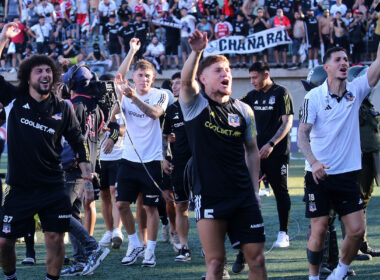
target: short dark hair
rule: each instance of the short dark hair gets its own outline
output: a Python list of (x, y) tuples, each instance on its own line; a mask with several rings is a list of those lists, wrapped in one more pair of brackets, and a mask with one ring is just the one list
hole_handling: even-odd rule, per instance
[(162, 82), (161, 87), (163, 89), (170, 90), (171, 92), (172, 85), (172, 81), (170, 79), (166, 79)]
[(181, 72), (177, 72), (173, 74), (171, 78), (171, 80), (178, 79), (178, 78), (181, 79)]
[(18, 76), (19, 83), (18, 88), (20, 94), (24, 94), (28, 92), (29, 88), (29, 84), (30, 76), (32, 69), (38, 66), (42, 65), (46, 65), (50, 67), (52, 71), (53, 75), (53, 87), (60, 81), (61, 77), (61, 69), (59, 65), (52, 59), (48, 56), (44, 55), (35, 54), (26, 59), (23, 60), (19, 67)]
[(262, 74), (270, 71), (270, 69), (269, 65), (265, 62), (260, 61), (252, 64), (249, 69), (249, 72), (253, 72), (254, 71)]
[(329, 48), (326, 52), (323, 58), (323, 64), (325, 64), (331, 57), (332, 53), (338, 52), (342, 51), (346, 53), (347, 56), (347, 52), (345, 48), (339, 47), (331, 47), (333, 48)]

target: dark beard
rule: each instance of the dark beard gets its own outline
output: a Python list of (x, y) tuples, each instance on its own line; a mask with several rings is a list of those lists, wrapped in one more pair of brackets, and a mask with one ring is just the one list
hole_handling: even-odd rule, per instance
[(48, 95), (51, 91), (52, 87), (52, 84), (49, 85), (48, 89), (45, 89), (47, 90), (41, 88), (39, 84), (39, 83), (35, 84), (31, 84), (32, 88), (39, 94), (42, 96)]

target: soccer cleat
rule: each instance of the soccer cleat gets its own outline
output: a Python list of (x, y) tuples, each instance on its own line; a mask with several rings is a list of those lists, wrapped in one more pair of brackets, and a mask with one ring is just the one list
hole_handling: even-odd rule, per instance
[(358, 250), (357, 254), (354, 259), (357, 261), (365, 261), (372, 260), (372, 256), (369, 254), (367, 254), (363, 252), (360, 250)]
[(289, 237), (286, 232), (282, 231), (281, 230), (278, 234), (278, 237), (276, 241), (273, 246), (273, 247), (277, 247), (282, 248), (288, 247), (290, 246)]
[(239, 250), (239, 252), (236, 257), (236, 259), (232, 266), (232, 272), (236, 274), (238, 274), (242, 272), (244, 270), (245, 266), (245, 260), (243, 252)]
[(119, 249), (123, 241), (124, 237), (124, 236), (119, 228), (115, 228), (112, 233), (112, 248), (115, 249)]
[(99, 242), (99, 245), (103, 247), (107, 247), (111, 246), (112, 241), (111, 243), (112, 235), (113, 233), (110, 231), (106, 231), (103, 235), (103, 236)]
[(168, 242), (170, 237), (170, 228), (169, 224), (165, 225), (162, 225), (161, 232), (161, 240), (164, 242)]
[(98, 246), (98, 248), (97, 249), (92, 251), (90, 254), (88, 258), (88, 261), (83, 271), (82, 275), (88, 275), (92, 274), (95, 270), (109, 253), (111, 251), (107, 248), (103, 248), (105, 247)]
[(130, 244), (132, 243), (129, 243), (126, 255), (122, 260), (122, 265), (131, 265), (135, 263), (138, 257), (142, 257), (144, 253), (144, 247), (135, 247)]
[(155, 267), (156, 265), (156, 260), (155, 256), (154, 251), (149, 249), (145, 249), (144, 256), (144, 258), (142, 262), (142, 267)]
[(325, 279), (328, 280), (344, 280), (348, 279), (348, 276), (347, 275), (342, 278), (339, 277), (339, 279), (336, 275), (336, 269), (334, 269), (332, 273)]
[(73, 265), (66, 268), (62, 270), (61, 269), (61, 274), (60, 276), (64, 277), (73, 276), (77, 276), (82, 275), (84, 268), (86, 264), (78, 262), (78, 263), (73, 264)]
[(179, 251), (178, 255), (176, 256), (175, 261), (180, 262), (190, 261), (191, 259), (191, 253), (189, 249), (188, 250), (187, 246), (183, 246)]
[(367, 242), (363, 242), (362, 247), (361, 245), (360, 251), (365, 254), (367, 254), (373, 257), (379, 257), (380, 255), (380, 251), (378, 250), (376, 250), (370, 247)]
[(176, 252), (180, 252), (179, 251), (182, 247), (180, 243), (179, 237), (177, 232), (175, 231), (176, 232), (171, 232), (170, 235), (170, 241), (173, 246), (173, 250)]
[(26, 257), (21, 263), (22, 265), (26, 265), (30, 266), (35, 265), (36, 261), (35, 258), (30, 257)]

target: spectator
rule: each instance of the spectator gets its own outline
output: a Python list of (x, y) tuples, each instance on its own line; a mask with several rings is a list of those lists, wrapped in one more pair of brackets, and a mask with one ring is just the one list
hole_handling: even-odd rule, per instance
[(117, 12), (118, 18), (119, 16), (119, 21), (121, 22), (125, 19), (131, 20), (133, 14), (132, 10), (129, 6), (127, 1), (126, 0), (122, 0), (121, 3), (121, 5)]
[(264, 4), (265, 10), (265, 16), (268, 18), (272, 19), (276, 16), (277, 10), (277, 9), (279, 6), (278, 0), (265, 0)]
[(63, 46), (63, 57), (68, 59), (72, 65), (76, 64), (83, 60), (83, 56), (80, 52), (80, 50), (79, 46), (75, 45), (73, 39), (70, 37), (69, 36)]
[(153, 17), (153, 18), (157, 19), (161, 18), (165, 18), (166, 19), (169, 14), (169, 5), (166, 0), (158, 0), (155, 4), (154, 8)]
[(367, 19), (367, 15), (368, 9), (366, 5), (365, 4), (365, 0), (356, 0), (353, 6), (352, 7), (353, 10), (357, 10), (356, 9), (362, 12), (362, 19), (366, 21)]
[(4, 20), (7, 21), (13, 21), (14, 17), (18, 17), (22, 16), (22, 4), (21, 0), (6, 0), (2, 3), (4, 3)]
[(58, 42), (62, 42), (66, 40), (66, 35), (65, 28), (63, 26), (63, 22), (62, 20), (58, 20), (56, 24), (54, 25), (53, 36), (53, 40)]
[(148, 19), (147, 18), (149, 15), (150, 10), (147, 4), (144, 3), (143, 0), (138, 0), (136, 4), (133, 6), (132, 10), (135, 15), (137, 15), (137, 13), (140, 13), (144, 19)]
[(71, 11), (74, 10), (75, 5), (73, 1), (74, 0), (62, 0), (62, 2), (60, 4), (61, 10), (63, 14), (64, 18), (64, 23), (63, 25), (66, 30), (66, 36), (70, 36), (74, 38), (75, 36), (75, 17), (74, 12), (72, 15)]
[(62, 22), (65, 18), (64, 13), (61, 9), (61, 7), (60, 3), (56, 2), (54, 4), (54, 10), (53, 14), (54, 18), (54, 22), (57, 23), (58, 20), (62, 20)]
[(34, 52), (33, 47), (31, 44), (27, 44), (25, 48), (25, 50), (22, 55), (22, 59), (24, 59), (28, 58), (34, 54), (35, 54), (35, 50)]
[(376, 54), (380, 39), (380, 18), (378, 13), (373, 13), (371, 14), (370, 15), (370, 20), (368, 24), (368, 28), (369, 48), (370, 55), (371, 60), (375, 60)]
[(146, 19), (143, 19), (143, 17), (141, 13), (136, 13), (135, 18), (136, 20), (134, 24), (135, 30), (135, 38), (138, 38), (140, 42), (141, 46), (135, 55), (136, 58), (138, 59), (142, 58), (146, 45), (146, 42), (148, 34), (148, 30), (149, 28), (148, 23)]
[[(245, 0), (242, 6), (241, 5), (241, 10), (244, 14), (247, 19), (252, 16), (254, 15), (257, 15), (257, 10), (260, 6), (258, 0)], [(256, 14), (255, 13), (256, 11)]]
[(54, 6), (46, 0), (43, 0), (38, 4), (37, 9), (37, 13), (40, 17), (41, 16), (45, 17), (45, 21), (47, 25), (48, 24), (52, 25), (54, 22)]
[(198, 23), (196, 29), (202, 32), (206, 32), (209, 39), (210, 41), (214, 36), (214, 28), (211, 22), (207, 20), (209, 19), (208, 18), (205, 14), (201, 19), (200, 23)]
[(343, 48), (347, 51), (349, 51), (349, 47), (347, 35), (346, 35), (348, 30), (346, 25), (344, 21), (342, 20), (340, 11), (339, 13), (338, 11), (336, 14), (335, 20), (334, 18), (332, 26), (331, 32), (332, 30), (332, 35), (330, 36), (332, 39), (331, 44), (334, 46), (338, 46)]
[(107, 58), (104, 52), (100, 50), (100, 47), (98, 43), (94, 43), (93, 46), (93, 52), (92, 52), (87, 56), (85, 60), (88, 61), (88, 60), (97, 61), (107, 60)]
[(318, 26), (320, 43), (324, 45), (324, 50), (326, 51), (331, 47), (330, 43), (331, 39), (330, 37), (331, 31), (331, 23), (332, 19), (331, 19), (329, 10), (327, 9), (326, 8), (323, 12), (323, 16), (319, 17), (318, 20)]
[(47, 50), (46, 55), (53, 59), (53, 60), (57, 61), (59, 56), (63, 55), (62, 54), (61, 48), (59, 47), (55, 41), (50, 41), (49, 44), (49, 46)]
[[(249, 33), (249, 26), (245, 18), (243, 13), (239, 13), (237, 14), (237, 18), (233, 23), (233, 35), (241, 36), (245, 37), (240, 41), (244, 44), (244, 39)], [(236, 57), (236, 63), (235, 67), (240, 68), (240, 67), (245, 68), (247, 67), (247, 56), (245, 55), (241, 55), (237, 54)], [(242, 64), (239, 63), (241, 62)]]
[(361, 61), (361, 52), (363, 52), (364, 46), (363, 38), (364, 38), (366, 31), (366, 24), (361, 11), (357, 9), (357, 10), (354, 11), (354, 20), (349, 26), (352, 31), (350, 33), (350, 42), (352, 45), (352, 65), (362, 65), (360, 61)]
[[(180, 39), (180, 29), (168, 26), (166, 27), (165, 28), (166, 32), (165, 41), (165, 49), (167, 60), (167, 66), (169, 67), (172, 65), (171, 60), (172, 56), (174, 59), (175, 67), (180, 70), (178, 52), (178, 48), (181, 42)], [(172, 16), (168, 18), (172, 19)]]
[(297, 1), (297, 5), (298, 11), (304, 13), (302, 14), (306, 14), (308, 10), (312, 9), (313, 7), (313, 1), (311, 0), (299, 0), (301, 1)]
[(188, 37), (195, 29), (196, 18), (192, 15), (188, 14), (188, 9), (184, 7), (180, 10), (181, 15), (181, 19), (179, 21), (177, 18), (173, 18), (176, 22), (181, 24), (181, 41), (182, 59), (183, 63), (187, 60), (187, 55), (191, 53), (190, 45), (189, 45), (188, 41)]
[(298, 53), (300, 49), (301, 45), (305, 43), (306, 35), (305, 25), (303, 17), (303, 14), (300, 14), (297, 10), (294, 14), (294, 18), (295, 20), (293, 26), (293, 34), (292, 55), (292, 64), (289, 68), (289, 70), (296, 70), (299, 66), (300, 68), (302, 63), (300, 60), (297, 64), (297, 57), (299, 57)]
[(118, 34), (119, 38), (119, 42), (125, 54), (127, 54), (129, 50), (129, 44), (130, 40), (134, 37), (135, 31), (134, 25), (130, 23), (130, 19), (131, 20), (129, 16), (123, 16), (122, 18), (121, 16), (122, 25), (119, 29)]
[(77, 4), (76, 6), (77, 10), (76, 15), (77, 37), (78, 41), (81, 37), (82, 31), (86, 24), (88, 28), (89, 27), (88, 14), (88, 0), (77, 0)]
[(118, 35), (119, 35), (119, 31), (121, 27), (119, 23), (116, 22), (116, 16), (115, 14), (111, 14), (109, 18), (109, 22), (105, 25), (104, 32), (105, 36), (105, 40), (107, 43), (109, 54), (112, 60), (112, 66), (114, 69), (116, 65), (118, 69), (120, 65), (121, 46)]
[(344, 22), (347, 28), (348, 28), (350, 24), (351, 24), (354, 19), (353, 20), (353, 15), (352, 10), (349, 9), (349, 11), (348, 9), (344, 17), (343, 18), (343, 14), (340, 15), (342, 15), (342, 19)]
[(52, 29), (51, 25), (46, 23), (45, 22), (45, 18), (44, 16), (40, 16), (38, 22), (39, 20), (39, 23), (31, 27), (30, 31), (33, 31), (27, 33), (31, 35), (31, 36), (35, 38), (37, 43), (37, 52), (41, 54), (41, 53), (45, 53), (47, 51), (48, 43), (50, 40)]
[[(281, 8), (277, 9), (277, 15), (273, 20), (273, 27), (283, 27), (287, 30), (291, 30), (291, 24), (289, 19), (283, 14), (283, 10)], [(282, 53), (283, 61), (284, 64), (281, 66), (284, 68), (288, 68), (287, 61), (287, 55), (288, 45), (284, 44), (286, 45), (279, 45), (275, 47), (274, 48), (274, 54), (276, 62), (276, 66), (277, 68), (281, 67), (280, 61), (279, 52)]]
[(308, 55), (309, 61), (308, 68), (309, 70), (313, 69), (313, 63), (315, 67), (319, 65), (318, 60), (318, 52), (320, 44), (319, 35), (319, 30), (318, 21), (316, 17), (314, 15), (314, 11), (313, 9), (309, 9), (307, 13), (307, 16), (305, 20), (306, 24), (307, 32), (308, 48), (309, 52)]
[(230, 36), (232, 34), (233, 30), (233, 26), (229, 22), (225, 20), (225, 15), (223, 14), (221, 14), (219, 18), (221, 20), (215, 25), (214, 30), (215, 38), (218, 39), (224, 37)]
[(236, 12), (234, 8), (233, 2), (230, 0), (224, 0), (224, 1), (221, 13), (225, 15), (227, 20), (231, 22), (235, 18)]
[(25, 44), (25, 37), (26, 29), (24, 25), (20, 22), (20, 18), (21, 17), (18, 16), (14, 17), (13, 22), (17, 24), (18, 28), (20, 31), (16, 36), (11, 39), (11, 40), (15, 46), (15, 53), (12, 53), (12, 67), (11, 72), (16, 72), (17, 61), (17, 59), (20, 65), (22, 58), (22, 53), (24, 52)]
[(89, 13), (89, 18), (91, 26), (91, 35), (93, 35), (95, 31), (95, 41), (96, 40), (98, 39), (99, 31), (99, 22), (98, 9), (100, 2), (99, 0), (89, 0), (89, 8), (90, 6)]
[(190, 15), (197, 16), (197, 0), (179, 0), (178, 5), (179, 9), (185, 8), (188, 12)]
[(284, 1), (280, 1), (279, 6), (283, 11), (284, 15), (292, 22), (294, 19), (294, 4), (293, 0), (282, 0)]
[(158, 39), (155, 35), (151, 42), (148, 46), (145, 53), (144, 52), (143, 57), (151, 62), (155, 65), (156, 69), (159, 74), (162, 74), (162, 70), (165, 60), (165, 49), (163, 45)]
[(336, 12), (338, 12), (339, 11), (343, 17), (345, 15), (347, 11), (347, 6), (341, 2), (343, 1), (341, 0), (336, 0), (336, 4), (332, 5), (330, 11), (330, 12), (334, 18), (336, 16)]
[[(270, 22), (268, 18), (264, 17), (264, 10), (261, 8), (260, 7), (257, 11), (257, 16), (254, 20), (252, 25), (252, 33), (255, 33), (263, 31), (271, 27), (270, 24)], [(268, 50), (266, 49), (261, 52), (263, 55), (263, 59), (266, 64), (268, 61)], [(257, 60), (257, 55), (255, 54), (253, 54), (252, 58), (253, 62), (256, 62)]]
[(103, 36), (104, 34), (104, 28), (110, 16), (115, 14), (117, 10), (117, 7), (114, 1), (112, 0), (102, 0), (99, 4), (98, 9), (100, 21), (100, 25), (102, 26), (103, 30)]
[(220, 10), (219, 5), (217, 0), (205, 0), (203, 3), (205, 12), (209, 20), (213, 21), (219, 18)]

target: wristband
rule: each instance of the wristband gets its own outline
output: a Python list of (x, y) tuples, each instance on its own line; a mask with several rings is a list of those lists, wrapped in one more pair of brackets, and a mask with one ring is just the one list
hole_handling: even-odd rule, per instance
[(84, 177), (82, 178), (84, 181), (88, 181), (92, 182), (94, 180), (92, 178), (88, 177)]
[(273, 141), (269, 141), (268, 144), (272, 147), (276, 146), (275, 145)]
[(108, 124), (109, 130), (110, 128), (110, 133), (109, 138), (113, 140), (114, 142), (115, 143), (116, 143), (118, 139), (120, 126), (115, 122), (111, 122)]

